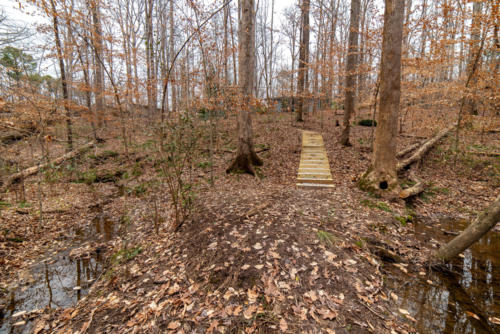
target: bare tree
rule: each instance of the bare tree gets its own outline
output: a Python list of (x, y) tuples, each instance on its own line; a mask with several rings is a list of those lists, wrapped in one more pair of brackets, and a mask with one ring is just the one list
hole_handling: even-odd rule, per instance
[(385, 0), (385, 7), (382, 50), (381, 68), (380, 71), (380, 103), (378, 119), (378, 125), (376, 129), (374, 147), (373, 162), (370, 168), (361, 179), (361, 184), (364, 188), (389, 191), (391, 193), (396, 193), (399, 189), (396, 167), (396, 141), (401, 85), (401, 61), (404, 0)]
[(67, 142), (67, 151), (69, 152), (73, 150), (73, 139), (71, 113), (69, 108), (68, 91), (67, 85), (63, 51), (60, 37), (58, 16), (56, 6), (54, 0), (50, 1), (52, 10), (51, 14), (53, 22), (53, 29), (57, 52), (61, 77), (61, 83), (63, 95), (63, 102), (66, 115)]
[(239, 89), (241, 96), (241, 100), (240, 109), (238, 113), (238, 146), (236, 158), (227, 170), (229, 172), (238, 170), (246, 172), (254, 175), (255, 173), (251, 164), (259, 166), (263, 164), (262, 160), (256, 155), (253, 145), (253, 139), (251, 117), (251, 101), (254, 81), (255, 63), (255, 29), (254, 22), (255, 18), (254, 5), (254, 0), (241, 0), (241, 19), (239, 33), (239, 64), (238, 68), (239, 72)]
[(297, 88), (298, 101), (296, 115), (296, 121), (301, 122), (303, 121), (303, 112), (305, 97), (307, 90), (308, 84), (309, 52), (309, 41), (310, 29), (309, 18), (310, 0), (302, 0), (301, 9), (302, 20), (301, 25), (301, 41), (299, 51), (298, 85)]
[(344, 104), (344, 115), (343, 124), (344, 126), (339, 143), (345, 146), (350, 146), (349, 138), (350, 130), (350, 120), (351, 116), (354, 112), (354, 108), (356, 87), (358, 51), (358, 38), (360, 11), (360, 0), (351, 0), (350, 19), (349, 41), (347, 58), (346, 63), (345, 101)]
[(102, 32), (99, 11), (99, 0), (90, 0), (88, 4), (92, 15), (93, 24), (92, 37), (92, 42), (94, 46), (94, 69), (95, 91), (95, 111), (97, 118), (98, 127), (102, 127), (104, 120), (103, 113), (104, 115), (104, 72), (102, 60), (103, 58), (103, 45)]

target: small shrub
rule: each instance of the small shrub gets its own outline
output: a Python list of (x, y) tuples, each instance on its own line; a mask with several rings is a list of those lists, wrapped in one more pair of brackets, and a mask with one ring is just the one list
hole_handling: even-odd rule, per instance
[(368, 119), (361, 119), (363, 120), (359, 120), (357, 124), (361, 126), (370, 127), (375, 126), (376, 128), (377, 124), (376, 120)]

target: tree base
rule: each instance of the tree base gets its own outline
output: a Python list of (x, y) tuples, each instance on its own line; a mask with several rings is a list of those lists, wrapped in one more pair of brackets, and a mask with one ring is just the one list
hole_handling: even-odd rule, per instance
[(358, 185), (360, 189), (371, 192), (384, 197), (394, 198), (398, 197), (401, 190), (398, 180), (396, 175), (391, 175), (390, 173), (382, 172), (375, 172), (371, 167), (367, 172), (363, 174), (358, 182)]
[(258, 166), (262, 166), (264, 161), (258, 157), (256, 153), (252, 150), (249, 154), (242, 154), (238, 153), (237, 157), (235, 159), (231, 164), (226, 170), (226, 173), (237, 172), (247, 173), (251, 175), (255, 176), (255, 172), (253, 166), (253, 165)]

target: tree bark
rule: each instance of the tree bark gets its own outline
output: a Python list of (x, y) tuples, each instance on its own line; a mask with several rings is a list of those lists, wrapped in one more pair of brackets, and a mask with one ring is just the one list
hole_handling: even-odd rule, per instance
[(474, 222), (470, 225), (456, 237), (447, 244), (440, 248), (433, 256), (437, 259), (445, 262), (449, 261), (469, 247), (494, 227), (500, 220), (500, 196), (498, 196), (494, 202), (483, 212), (478, 216)]
[(309, 14), (310, 0), (302, 0), (302, 4), (301, 8), (302, 12), (301, 37), (301, 41), (299, 49), (299, 56), (298, 79), (297, 94), (298, 99), (296, 115), (296, 121), (301, 122), (303, 121), (303, 112), (305, 99), (305, 95), (307, 90), (307, 76), (309, 57), (309, 35), (310, 30), (309, 19)]
[(176, 88), (175, 79), (176, 74), (173, 63), (175, 54), (175, 44), (174, 13), (174, 7), (173, 9), (174, 0), (170, 0), (169, 17), (169, 27), (170, 33), (169, 40), (170, 58), (172, 70), (170, 76), (171, 91), (172, 111), (174, 113), (176, 112), (177, 104)]
[(93, 24), (93, 33), (94, 55), (94, 63), (95, 71), (94, 69), (95, 83), (95, 111), (97, 118), (98, 127), (102, 127), (104, 122), (104, 72), (102, 59), (104, 59), (102, 55), (103, 51), (102, 30), (99, 15), (99, 0), (92, 0), (89, 4), (92, 16)]
[[(477, 65), (477, 55), (480, 51), (480, 46), (479, 46), (481, 38), (481, 23), (482, 3), (476, 0), (473, 4), (473, 16), (471, 28), (470, 43), (468, 66), (469, 69), (468, 72), (476, 72), (471, 69)], [(474, 97), (468, 97), (466, 104), (468, 113), (474, 115), (478, 114), (477, 104)], [(476, 80), (474, 75), (472, 75), (471, 80), (471, 84), (474, 86)]]
[(147, 83), (146, 87), (147, 91), (148, 111), (149, 117), (153, 116), (155, 112), (157, 107), (156, 94), (156, 74), (154, 62), (154, 54), (153, 31), (153, 0), (147, 0), (146, 3), (146, 57), (147, 79)]
[(380, 79), (380, 104), (378, 118), (378, 125), (376, 129), (374, 147), (373, 162), (372, 166), (363, 177), (360, 184), (363, 188), (377, 190), (381, 190), (396, 194), (399, 193), (399, 187), (396, 168), (396, 140), (400, 99), (401, 79), (401, 59), (402, 39), (404, 4), (404, 0), (385, 0), (385, 7), (382, 52)]
[(235, 171), (239, 170), (254, 175), (255, 173), (251, 164), (259, 166), (263, 164), (262, 160), (258, 157), (254, 150), (251, 117), (251, 100), (254, 82), (255, 62), (255, 27), (254, 22), (255, 18), (254, 5), (254, 0), (241, 0), (241, 19), (239, 33), (239, 63), (238, 70), (239, 90), (241, 97), (240, 109), (238, 113), (238, 148), (236, 158), (226, 171), (227, 172)]
[(54, 0), (51, 0), (54, 33), (59, 64), (61, 77), (61, 83), (63, 95), (63, 101), (66, 117), (67, 143), (67, 151), (71, 151), (73, 148), (73, 141), (72, 124), (71, 115), (69, 107), (69, 103), (68, 99), (69, 97), (66, 76), (63, 54), (62, 45), (59, 30), (58, 15)]
[(351, 0), (349, 42), (346, 64), (345, 98), (344, 107), (345, 106), (343, 124), (344, 126), (339, 143), (345, 146), (350, 146), (349, 138), (350, 130), (350, 122), (351, 116), (354, 112), (357, 71), (358, 49), (358, 35), (359, 27), (360, 5), (360, 0)]

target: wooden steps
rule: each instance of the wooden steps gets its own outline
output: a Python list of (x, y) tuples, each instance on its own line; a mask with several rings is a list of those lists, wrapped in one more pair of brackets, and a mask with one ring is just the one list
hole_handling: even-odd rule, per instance
[(310, 131), (303, 131), (301, 158), (298, 173), (297, 186), (303, 188), (333, 188), (334, 186), (329, 164), (322, 136), (320, 134)]

